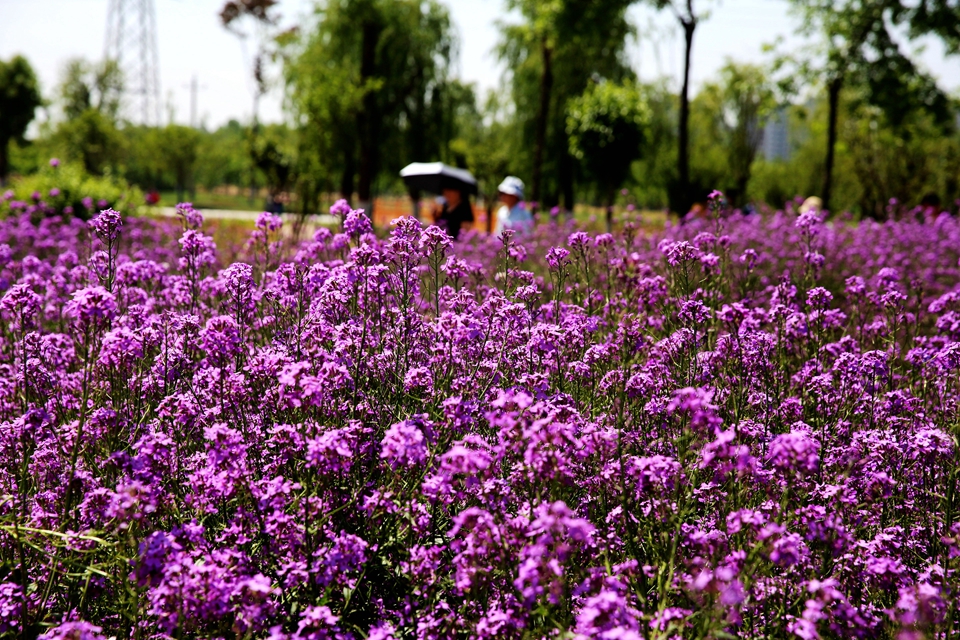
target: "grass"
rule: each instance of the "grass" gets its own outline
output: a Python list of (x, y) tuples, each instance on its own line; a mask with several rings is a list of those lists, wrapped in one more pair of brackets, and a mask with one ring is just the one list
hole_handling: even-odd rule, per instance
[[(262, 211), (265, 203), (265, 197), (258, 196), (251, 202), (248, 193), (235, 195), (210, 191), (203, 189), (197, 189), (193, 196), (188, 193), (183, 194), (184, 201), (189, 201), (193, 202), (194, 207), (200, 210), (207, 209), (250, 211)], [(159, 206), (164, 207), (173, 207), (180, 202), (175, 191), (161, 191)]]

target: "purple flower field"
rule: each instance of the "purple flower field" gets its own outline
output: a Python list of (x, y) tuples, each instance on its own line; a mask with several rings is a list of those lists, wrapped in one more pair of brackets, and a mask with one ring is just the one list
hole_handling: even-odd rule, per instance
[(444, 231), (402, 218), (379, 240), (361, 212), (346, 211), (341, 234), (324, 230), (292, 247), (276, 217), (263, 214), (236, 264), (224, 264), (199, 212), (182, 205), (180, 225), (102, 212), (90, 222), (13, 215), (0, 222), (0, 635), (50, 638), (302, 638), (321, 639), (572, 638), (939, 638), (960, 630), (960, 540), (957, 436), (960, 431), (960, 222), (950, 216), (884, 223), (823, 220), (817, 214), (721, 215), (658, 231), (595, 235), (553, 223), (503, 241), (474, 236), (452, 246)]

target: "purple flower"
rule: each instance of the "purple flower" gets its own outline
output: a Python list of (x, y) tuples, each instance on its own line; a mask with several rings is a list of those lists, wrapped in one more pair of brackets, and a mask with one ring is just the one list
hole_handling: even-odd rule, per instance
[(414, 421), (403, 421), (392, 425), (386, 432), (381, 443), (381, 457), (389, 463), (392, 468), (397, 469), (403, 466), (411, 466), (424, 462), (428, 454), (423, 433)]
[(185, 270), (191, 268), (195, 269), (204, 265), (214, 264), (216, 247), (212, 237), (208, 236), (197, 230), (189, 229), (179, 238), (179, 242), (183, 256), (180, 260), (180, 268)]
[(345, 199), (339, 199), (330, 207), (329, 212), (331, 215), (343, 217), (350, 213), (352, 209), (349, 204)]
[(18, 283), (9, 289), (0, 299), (0, 310), (9, 316), (15, 326), (22, 329), (31, 328), (33, 320), (41, 310), (42, 299), (26, 283)]
[(107, 640), (107, 636), (103, 635), (102, 628), (85, 621), (72, 621), (61, 623), (39, 636), (38, 640)]
[(279, 230), (282, 226), (282, 217), (273, 213), (264, 211), (260, 213), (255, 221), (255, 227), (261, 231), (272, 232)]
[(813, 439), (808, 431), (796, 428), (788, 433), (777, 436), (770, 442), (769, 455), (771, 462), (776, 468), (786, 471), (794, 471), (803, 474), (813, 473), (818, 469), (820, 460), (819, 456), (820, 444), (817, 440)]
[(186, 228), (191, 229), (200, 229), (203, 224), (203, 217), (201, 213), (193, 207), (192, 203), (186, 202), (177, 204), (175, 209), (176, 215), (182, 219)]
[(589, 244), (590, 236), (581, 230), (570, 234), (567, 239), (568, 246), (573, 250), (584, 250)]
[(344, 232), (353, 237), (358, 238), (364, 234), (372, 232), (372, 225), (369, 218), (365, 213), (363, 209), (349, 211), (346, 215), (343, 222), (343, 228)]
[(91, 323), (110, 320), (116, 315), (117, 309), (116, 299), (114, 295), (101, 286), (92, 286), (81, 289), (74, 293), (72, 299), (65, 305), (65, 314), (75, 319), (82, 325), (87, 325)]
[(551, 269), (557, 270), (569, 263), (569, 251), (561, 247), (553, 247), (546, 253), (546, 260)]
[(116, 211), (112, 209), (104, 209), (88, 223), (100, 239), (105, 242), (111, 242), (115, 240), (119, 237), (122, 221), (121, 215)]

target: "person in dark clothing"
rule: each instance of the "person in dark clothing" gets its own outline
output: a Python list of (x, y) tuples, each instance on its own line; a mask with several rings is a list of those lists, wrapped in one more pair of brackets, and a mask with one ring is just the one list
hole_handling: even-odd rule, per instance
[(445, 202), (441, 210), (435, 219), (436, 223), (444, 227), (448, 233), (454, 240), (458, 239), (461, 229), (465, 228), (469, 229), (474, 221), (474, 215), (467, 194), (457, 189), (443, 189), (443, 195)]
[(941, 199), (936, 193), (931, 192), (924, 195), (919, 205), (923, 213), (928, 213), (932, 215), (936, 215), (943, 211)]

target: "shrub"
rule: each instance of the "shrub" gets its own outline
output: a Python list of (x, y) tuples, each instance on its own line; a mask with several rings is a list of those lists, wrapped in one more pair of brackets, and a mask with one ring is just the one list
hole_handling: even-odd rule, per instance
[(11, 182), (11, 188), (2, 195), (1, 214), (29, 212), (34, 219), (55, 215), (72, 215), (85, 220), (89, 218), (97, 211), (111, 207), (126, 211), (134, 210), (145, 201), (139, 189), (126, 183), (120, 179), (109, 175), (101, 177), (86, 173), (78, 163), (61, 163), (54, 159), (48, 167), (36, 173), (16, 178)]

